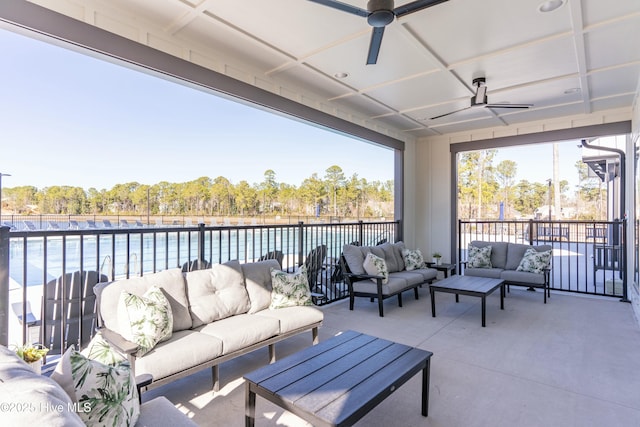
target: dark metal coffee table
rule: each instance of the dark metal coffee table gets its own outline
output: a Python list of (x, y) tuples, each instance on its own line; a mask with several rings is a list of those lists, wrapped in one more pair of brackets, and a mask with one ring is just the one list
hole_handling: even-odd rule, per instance
[(471, 276), (454, 275), (454, 276), (432, 283), (430, 286), (432, 317), (436, 317), (435, 300), (435, 291), (456, 294), (456, 302), (459, 302), (459, 294), (480, 297), (482, 301), (482, 327), (486, 327), (486, 297), (500, 287), (500, 293), (501, 309), (504, 310), (504, 301), (505, 291), (504, 280)]
[(429, 381), (431, 352), (404, 345), (353, 331), (347, 331), (244, 376), (246, 383), (246, 403), (245, 426), (254, 426), (256, 394), (291, 412), (315, 426), (351, 426), (417, 373), (422, 371), (421, 407), (423, 416), (428, 416)]

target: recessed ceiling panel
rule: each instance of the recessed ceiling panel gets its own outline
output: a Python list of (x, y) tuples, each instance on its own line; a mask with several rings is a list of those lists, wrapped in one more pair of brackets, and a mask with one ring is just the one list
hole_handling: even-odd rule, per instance
[(308, 57), (305, 61), (314, 67), (330, 75), (338, 73), (344, 73), (348, 76), (343, 80), (348, 84), (360, 90), (380, 84), (388, 84), (407, 77), (435, 70), (437, 66), (416, 43), (410, 41), (401, 29), (386, 27), (378, 59), (377, 64), (367, 65), (366, 61), (370, 40), (370, 34), (368, 30), (358, 37)]
[(584, 107), (582, 103), (578, 103), (576, 104), (571, 104), (548, 108), (524, 110), (520, 112), (504, 114), (500, 116), (502, 120), (509, 124), (518, 124), (533, 121), (556, 119), (563, 116), (578, 115), (584, 113)]
[(464, 60), (481, 56), (535, 40), (539, 38), (570, 31), (571, 23), (568, 7), (564, 6), (554, 12), (543, 14), (537, 10), (542, 0), (482, 0), (453, 0), (430, 8), (426, 14), (416, 13), (405, 18), (423, 42), (432, 48), (448, 66)]
[(601, 23), (615, 18), (621, 16), (637, 14), (640, 10), (640, 3), (636, 0), (617, 0), (613, 1), (593, 0), (581, 0), (583, 12), (584, 25), (588, 26)]
[(225, 57), (246, 64), (250, 64), (251, 69), (246, 70), (251, 73), (259, 72), (264, 73), (281, 65), (289, 60), (285, 56), (263, 46), (250, 38), (244, 37), (234, 29), (219, 23), (203, 15), (196, 18), (178, 32), (175, 36), (191, 41), (197, 42), (199, 46), (194, 47), (194, 49), (201, 47), (216, 52)]
[(626, 67), (604, 70), (604, 71), (593, 73), (589, 76), (589, 80), (592, 98), (597, 98), (609, 96), (613, 94), (620, 94), (631, 93), (635, 91), (639, 82), (638, 77), (640, 74), (640, 63), (636, 63)]
[(389, 113), (393, 111), (370, 98), (362, 95), (353, 95), (334, 101), (335, 102), (345, 106), (350, 109), (361, 112), (364, 115), (368, 117), (373, 117)]
[(163, 0), (110, 0), (108, 3), (110, 8), (118, 9), (126, 15), (134, 17), (140, 21), (153, 23), (161, 28), (165, 28), (178, 18), (193, 9), (186, 3)]
[(626, 108), (633, 102), (634, 98), (634, 94), (627, 94), (627, 95), (615, 97), (600, 99), (592, 101), (592, 107), (593, 111), (604, 111), (612, 109)]
[(207, 2), (207, 11), (262, 40), (269, 45), (276, 46), (298, 58), (304, 57), (310, 53), (369, 28), (365, 18), (350, 14), (311, 2), (302, 0), (270, 0), (266, 1), (246, 0), (217, 0)]
[(473, 62), (469, 62), (455, 68), (454, 71), (465, 81), (471, 82), (473, 78), (484, 75), (489, 91), (526, 83), (562, 76), (578, 72), (578, 66), (575, 60), (575, 49), (572, 37), (563, 37), (563, 38), (527, 46), (520, 49), (505, 52), (499, 55), (485, 57)]
[(342, 95), (351, 91), (348, 88), (338, 82), (333, 80), (328, 77), (319, 77), (315, 71), (303, 65), (298, 64), (270, 74), (273, 79), (291, 87), (297, 87), (309, 92), (315, 93), (324, 97), (324, 99), (328, 99)]
[(376, 118), (376, 120), (387, 125), (392, 126), (396, 128), (405, 130), (408, 129), (412, 129), (420, 126), (420, 124), (413, 121), (403, 116), (395, 114), (395, 115), (380, 117)]
[(534, 104), (534, 107), (544, 107), (559, 104), (564, 104), (572, 102), (577, 102), (582, 100), (582, 90), (579, 79), (576, 74), (575, 77), (547, 80), (524, 85), (502, 90), (494, 91), (490, 89), (487, 96), (490, 103), (507, 104)]
[(407, 110), (415, 108), (449, 101), (453, 99), (461, 98), (471, 96), (471, 93), (461, 85), (451, 85), (452, 77), (446, 73), (442, 72), (438, 72), (410, 79), (400, 81), (394, 84), (380, 87), (367, 92), (368, 95), (380, 100), (384, 103), (399, 111)]
[[(594, 29), (586, 34), (585, 39), (585, 43), (587, 54), (587, 63), (590, 70), (614, 65), (627, 63), (640, 60), (640, 13), (633, 19), (625, 20), (614, 25)], [(626, 43), (635, 48), (623, 48), (621, 45)]]
[(490, 128), (503, 125), (504, 124), (494, 117), (488, 117), (483, 119), (467, 121), (462, 121), (450, 124), (451, 125), (434, 126), (433, 129), (441, 133), (452, 133), (477, 129)]

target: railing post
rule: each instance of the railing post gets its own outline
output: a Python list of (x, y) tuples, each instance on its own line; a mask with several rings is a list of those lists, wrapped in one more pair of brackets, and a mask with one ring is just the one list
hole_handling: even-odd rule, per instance
[(9, 246), (10, 242), (9, 235), (10, 227), (0, 226), (0, 344), (8, 347), (9, 308)]
[(358, 242), (360, 242), (360, 245), (362, 246), (366, 245), (365, 244), (363, 236), (364, 228), (363, 223), (364, 225), (363, 220), (359, 220), (358, 223), (359, 224), (358, 229)]
[(532, 245), (533, 245), (533, 220), (531, 219), (529, 219), (529, 231), (528, 235), (529, 239), (529, 244)]
[(204, 264), (205, 258), (205, 224), (203, 223), (199, 223), (198, 226), (198, 257), (199, 267)]
[(299, 236), (298, 243), (298, 266), (300, 266), (303, 264), (304, 248), (303, 234), (304, 226), (304, 222), (299, 220), (298, 225)]
[(622, 223), (622, 227), (621, 236), (618, 238), (622, 240), (622, 254), (623, 278), (622, 276), (623, 284), (623, 298), (619, 301), (628, 303), (632, 302), (628, 299), (628, 273), (627, 262), (628, 258), (627, 251), (627, 222), (626, 218), (621, 221)]

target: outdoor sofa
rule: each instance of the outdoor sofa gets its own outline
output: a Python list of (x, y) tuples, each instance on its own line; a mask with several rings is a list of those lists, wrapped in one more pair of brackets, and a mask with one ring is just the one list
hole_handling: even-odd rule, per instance
[[(419, 296), (417, 288), (423, 285), (432, 283), (437, 275), (437, 270), (425, 267), (423, 258), (419, 250), (407, 250), (403, 242), (389, 243), (387, 242), (376, 246), (360, 246), (352, 244), (344, 245), (340, 263), (348, 288), (350, 300), (350, 310), (353, 310), (355, 297), (366, 297), (378, 300), (379, 317), (383, 317), (383, 300), (397, 295), (399, 307), (402, 307), (402, 292), (413, 289), (416, 300)], [(367, 258), (370, 253), (383, 260), (382, 267), (368, 267)]]
[[(219, 390), (219, 364), (268, 345), (270, 362), (275, 361), (275, 343), (306, 331), (311, 331), (313, 344), (318, 343), (318, 330), (323, 320), (323, 312), (310, 305), (300, 305), (293, 299), (286, 300), (283, 308), (274, 308), (271, 271), (283, 273), (277, 260), (269, 259), (264, 261), (242, 264), (237, 261), (211, 265), (211, 268), (183, 273), (177, 268), (139, 277), (95, 285), (100, 334), (113, 346), (128, 357), (136, 375), (149, 374), (154, 377), (150, 389), (210, 367), (213, 375), (213, 390)], [(146, 343), (138, 345), (129, 337), (132, 321), (124, 312), (121, 295), (143, 296), (159, 288), (169, 303), (171, 316), (171, 334), (150, 348)], [(311, 304), (310, 299), (306, 300), (305, 304)]]
[(531, 289), (536, 288), (542, 288), (545, 305), (550, 292), (549, 286), (552, 252), (552, 245), (539, 245), (535, 246), (506, 242), (471, 241), (467, 253), (467, 260), (462, 261), (460, 268), (463, 274), (467, 276), (472, 276), (503, 279), (506, 285), (525, 286)]

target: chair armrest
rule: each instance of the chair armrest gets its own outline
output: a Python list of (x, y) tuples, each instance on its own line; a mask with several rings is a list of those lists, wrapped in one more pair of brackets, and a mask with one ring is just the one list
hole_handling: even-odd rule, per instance
[(384, 279), (384, 277), (382, 276), (373, 275), (363, 274), (358, 274), (348, 273), (347, 275), (349, 278), (361, 280), (364, 279)]
[(128, 356), (132, 355), (136, 353), (139, 347), (137, 344), (127, 340), (117, 333), (109, 329), (105, 328), (100, 328), (99, 330), (106, 341), (117, 350), (123, 354)]

